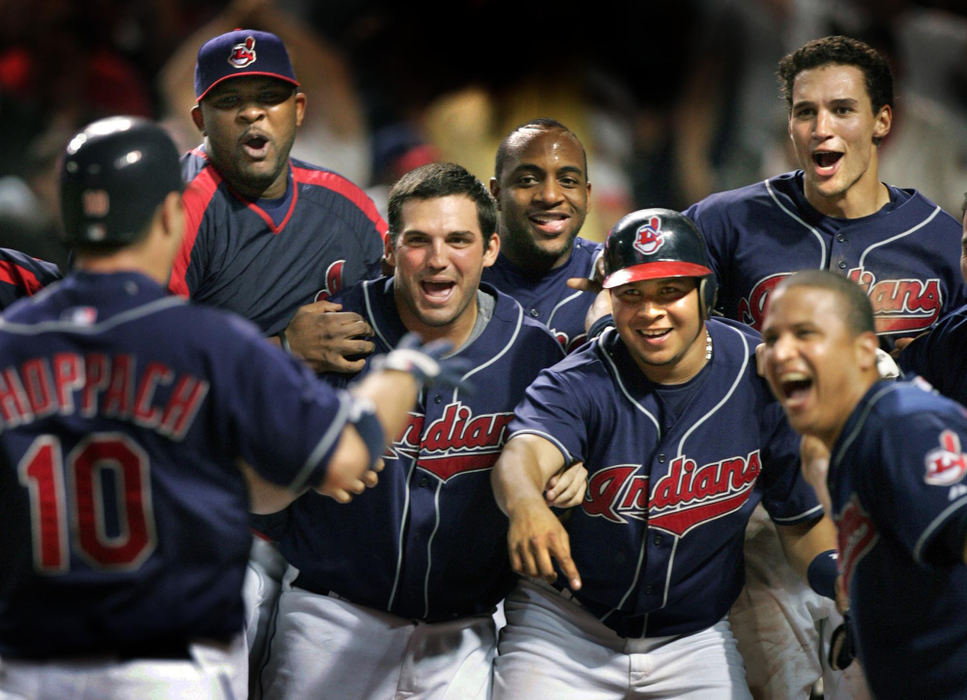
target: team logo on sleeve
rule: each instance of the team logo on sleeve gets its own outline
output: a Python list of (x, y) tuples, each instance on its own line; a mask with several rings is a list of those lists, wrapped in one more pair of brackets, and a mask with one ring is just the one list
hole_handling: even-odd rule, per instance
[(341, 259), (333, 262), (327, 268), (325, 278), (325, 286), (315, 294), (314, 301), (325, 300), (338, 293), (343, 288), (343, 273), (346, 260)]
[(649, 255), (653, 254), (663, 245), (664, 241), (663, 235), (660, 229), (661, 223), (660, 218), (656, 216), (651, 218), (648, 223), (639, 227), (636, 232), (636, 236), (633, 247), (644, 255)]
[(925, 461), (926, 470), (925, 477), (926, 483), (938, 486), (949, 486), (960, 482), (967, 471), (967, 457), (961, 451), (959, 436), (951, 430), (943, 430), (940, 434), (939, 440), (941, 447), (930, 451), (926, 456)]
[(759, 451), (755, 450), (745, 457), (738, 456), (700, 466), (693, 460), (681, 455), (672, 461), (669, 472), (650, 485), (648, 475), (639, 473), (639, 465), (617, 465), (597, 471), (590, 477), (583, 507), (586, 514), (593, 517), (602, 517), (614, 523), (626, 523), (630, 519), (647, 520), (650, 527), (662, 529), (674, 535), (681, 536), (698, 526), (736, 512), (746, 504), (761, 470)]
[(227, 62), (235, 68), (243, 68), (255, 62), (256, 61), (255, 40), (253, 36), (248, 36), (243, 43), (236, 44), (231, 51)]
[(838, 539), (840, 570), (843, 577), (844, 587), (848, 590), (856, 566), (874, 547), (880, 538), (872, 520), (854, 494), (842, 511), (836, 518)]

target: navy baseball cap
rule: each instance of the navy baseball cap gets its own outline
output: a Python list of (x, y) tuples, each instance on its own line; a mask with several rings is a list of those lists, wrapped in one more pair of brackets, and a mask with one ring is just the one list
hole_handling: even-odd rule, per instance
[(196, 64), (194, 82), (197, 101), (201, 101), (211, 89), (225, 80), (242, 76), (267, 76), (288, 82), (297, 87), (299, 83), (295, 76), (288, 52), (280, 38), (274, 34), (257, 30), (237, 29), (209, 40), (199, 50)]

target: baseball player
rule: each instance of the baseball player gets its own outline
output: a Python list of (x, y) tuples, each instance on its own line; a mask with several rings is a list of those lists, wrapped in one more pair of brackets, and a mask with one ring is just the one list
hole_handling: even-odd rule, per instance
[[(746, 522), (758, 502), (764, 502), (796, 567), (831, 597), (836, 574), (833, 530), (798, 468), (798, 441), (754, 365), (758, 333), (740, 323), (708, 317), (717, 291), (701, 235), (688, 218), (667, 209), (646, 209), (628, 215), (616, 224), (605, 243), (605, 287), (610, 292), (615, 325), (538, 377), (528, 390), (509, 426), (510, 437), (492, 475), (497, 502), (511, 520), (508, 541), (513, 569), (537, 579), (523, 580), (505, 602), (506, 621), (495, 666), (495, 698), (751, 697), (726, 614), (743, 585), (742, 547)], [(561, 523), (540, 499), (540, 486), (548, 475), (577, 459), (590, 469), (584, 502)]]
[(568, 278), (592, 278), (595, 262), (601, 253), (601, 244), (577, 237), (586, 217), (591, 189), (585, 150), (575, 134), (557, 120), (540, 118), (517, 127), (504, 138), (497, 150), (494, 175), (489, 188), (498, 202), (501, 249), (495, 264), (484, 271), (484, 280), (519, 301), (528, 314), (546, 324), (568, 353), (586, 340), (585, 317), (596, 295), (567, 287)]
[[(851, 38), (835, 36), (812, 40), (780, 61), (778, 71), (781, 89), (788, 108), (788, 129), (801, 169), (745, 187), (712, 195), (685, 210), (706, 237), (713, 269), (720, 284), (719, 307), (725, 316), (760, 328), (770, 289), (796, 269), (829, 269), (859, 283), (870, 295), (883, 348), (889, 352), (929, 328), (943, 315), (967, 302), (967, 289), (956, 265), (960, 255), (959, 225), (940, 208), (913, 190), (892, 187), (880, 181), (877, 167), (879, 144), (889, 135), (894, 115), (893, 80), (887, 60), (867, 45)], [(750, 581), (733, 614), (733, 626), (744, 654), (751, 685), (766, 697), (785, 700), (791, 687), (802, 688), (802, 695), (822, 674), (827, 698), (836, 697), (836, 689), (842, 686), (842, 697), (863, 697), (862, 680), (822, 670), (821, 635), (839, 622), (832, 606), (812, 595), (785, 566), (777, 539), (761, 509), (753, 518), (749, 535), (756, 542), (745, 548)], [(804, 642), (815, 649), (814, 662), (803, 669), (799, 650)]]
[(22, 252), (7, 248), (0, 248), (0, 309), (4, 309), (20, 298), (35, 294), (46, 285), (61, 279), (62, 275), (58, 267), (53, 263), (34, 258)]
[(411, 347), (381, 358), (386, 371), (373, 373), (348, 393), (319, 382), (302, 363), (265, 343), (255, 326), (225, 311), (197, 306), (164, 290), (183, 232), (182, 184), (176, 147), (161, 128), (145, 120), (117, 117), (95, 122), (73, 137), (65, 154), (60, 186), (65, 235), (74, 248), (76, 268), (65, 280), (7, 308), (0, 323), (0, 547), (0, 696), (20, 698), (244, 698), (247, 683), (241, 588), (250, 546), (249, 507), (267, 511), (281, 508), (309, 487), (343, 502), (376, 482), (370, 467), (405, 422), (423, 376), (445, 375), (435, 358)]
[(789, 111), (789, 131), (801, 168), (750, 186), (712, 195), (684, 211), (697, 223), (707, 241), (713, 270), (720, 284), (719, 305), (724, 314), (760, 329), (769, 293), (777, 283), (797, 269), (827, 269), (845, 275), (866, 289), (873, 303), (879, 337), (885, 348), (892, 349), (898, 339), (910, 338), (927, 329), (945, 313), (967, 302), (967, 288), (954, 262), (960, 258), (960, 228), (952, 216), (914, 190), (895, 188), (879, 181), (876, 161), (880, 142), (889, 135), (893, 119), (893, 79), (887, 61), (865, 43), (839, 36), (813, 40), (780, 61), (778, 74)]
[[(411, 412), (409, 421), (386, 452), (379, 485), (337, 512), (310, 492), (294, 503), (274, 533), (289, 566), (261, 688), (267, 698), (489, 698), (496, 641), (493, 610), (514, 582), (505, 548), (506, 522), (494, 502), (489, 480), (491, 467), (499, 454), (514, 407), (537, 372), (564, 357), (561, 348), (545, 326), (528, 317), (518, 303), (479, 281), (482, 270), (497, 258), (496, 207), (486, 187), (459, 165), (439, 162), (410, 171), (395, 184), (389, 197), (387, 257), (395, 267), (395, 276), (359, 283), (341, 298), (346, 308), (363, 313), (374, 330), (377, 349), (393, 348), (407, 330), (453, 342), (455, 355), (470, 367), (465, 376), (479, 388), (472, 395), (460, 389), (425, 392)], [(566, 506), (567, 494), (553, 492), (547, 498)]]
[(319, 371), (335, 367), (358, 371), (362, 362), (348, 365), (343, 356), (371, 352), (373, 343), (358, 336), (369, 332), (357, 315), (322, 313), (336, 308), (325, 301), (344, 286), (379, 275), (386, 226), (372, 202), (360, 188), (334, 172), (288, 157), (307, 105), (284, 45), (275, 34), (253, 30), (237, 30), (214, 37), (199, 49), (195, 72), (196, 104), (190, 113), (205, 142), (182, 158), (187, 222), (185, 241), (175, 263), (170, 290), (241, 314)]
[(826, 271), (803, 271), (786, 279), (773, 291), (763, 328), (765, 373), (795, 430), (820, 440), (831, 453), (827, 484), (839, 537), (841, 578), (849, 603), (857, 651), (876, 698), (950, 699), (967, 697), (967, 453), (967, 415), (961, 405), (932, 391), (920, 382), (881, 382), (876, 368), (875, 351), (878, 345), (873, 310), (861, 287)]

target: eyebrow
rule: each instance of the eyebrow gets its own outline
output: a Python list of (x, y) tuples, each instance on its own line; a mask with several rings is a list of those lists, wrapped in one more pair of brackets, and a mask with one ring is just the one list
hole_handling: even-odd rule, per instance
[[(524, 172), (531, 172), (542, 173), (547, 172), (547, 170), (532, 163), (519, 163), (514, 169), (510, 171), (513, 174)], [(582, 168), (572, 165), (565, 165), (553, 171), (555, 174), (560, 173), (573, 173), (583, 176), (584, 172)]]

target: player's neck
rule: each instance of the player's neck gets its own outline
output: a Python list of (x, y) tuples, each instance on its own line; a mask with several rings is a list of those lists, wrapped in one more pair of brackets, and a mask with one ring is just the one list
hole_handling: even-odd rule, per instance
[(573, 248), (573, 244), (562, 254), (556, 257), (541, 254), (531, 247), (516, 245), (513, 239), (509, 234), (502, 233), (500, 253), (516, 267), (535, 276), (541, 276), (556, 268), (563, 266), (569, 259)]
[(423, 323), (414, 315), (397, 305), (401, 320), (408, 331), (415, 332), (419, 335), (424, 343), (440, 340), (448, 341), (451, 345), (453, 350), (460, 348), (469, 338), (474, 328), (479, 310), (476, 296), (461, 315), (448, 324), (436, 326)]
[(877, 170), (874, 162), (864, 175), (845, 192), (829, 197), (822, 195), (816, 190), (806, 186), (804, 190), (804, 194), (808, 202), (821, 213), (827, 216), (845, 219), (856, 219), (874, 214), (890, 202), (889, 189), (878, 178)]

